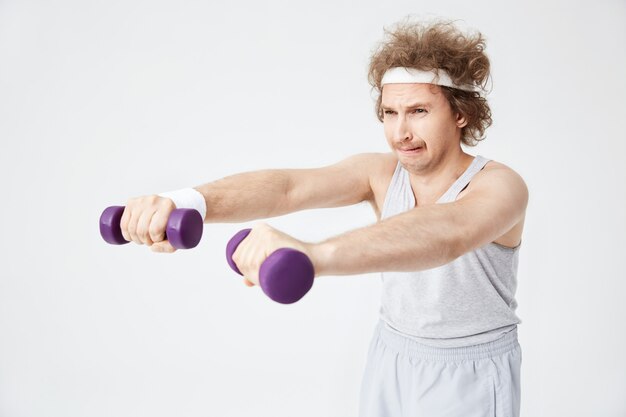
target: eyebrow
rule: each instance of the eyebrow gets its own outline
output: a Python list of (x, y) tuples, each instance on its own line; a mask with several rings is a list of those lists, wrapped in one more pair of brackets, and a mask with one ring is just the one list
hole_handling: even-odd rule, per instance
[[(408, 109), (418, 107), (428, 107), (432, 104), (428, 103), (424, 103), (418, 102), (417, 103), (409, 104), (410, 105), (403, 107), (406, 109)], [(393, 108), (385, 104), (382, 104), (381, 106), (383, 110), (393, 110)]]

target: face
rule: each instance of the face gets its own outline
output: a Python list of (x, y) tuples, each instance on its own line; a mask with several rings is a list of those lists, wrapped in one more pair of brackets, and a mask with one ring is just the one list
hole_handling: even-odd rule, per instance
[[(382, 103), (384, 130), (387, 141), (390, 147), (404, 167), (410, 172), (419, 173), (427, 172), (442, 163), (448, 157), (455, 152), (462, 152), (460, 145), (461, 128), (467, 124), (465, 118), (457, 114), (453, 114), (450, 104), (442, 92), (440, 86), (422, 83), (406, 83), (404, 84), (384, 84), (382, 94)], [(417, 152), (405, 152), (401, 149), (410, 149), (420, 147)]]

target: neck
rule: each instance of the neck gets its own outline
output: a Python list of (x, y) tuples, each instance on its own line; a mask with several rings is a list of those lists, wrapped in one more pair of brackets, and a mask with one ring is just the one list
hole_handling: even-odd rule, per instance
[(411, 177), (417, 184), (430, 187), (449, 183), (455, 181), (467, 168), (474, 158), (472, 155), (466, 154), (460, 147), (452, 152), (446, 153), (439, 158), (431, 161), (426, 166), (421, 166), (407, 167)]
[(453, 153), (446, 154), (436, 161), (430, 161), (427, 166), (421, 167), (406, 167), (409, 172), (409, 178), (417, 205), (426, 204), (433, 202), (438, 198), (458, 179), (471, 163), (474, 157), (465, 153), (460, 148)]

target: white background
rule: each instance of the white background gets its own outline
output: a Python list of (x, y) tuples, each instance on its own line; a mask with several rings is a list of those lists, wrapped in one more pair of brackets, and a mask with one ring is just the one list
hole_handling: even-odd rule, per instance
[[(625, 255), (626, 251), (625, 190), (626, 3), (622, 1), (576, 2), (394, 1), (119, 1), (0, 1), (0, 275), (0, 417), (66, 416), (356, 416), (360, 383), (370, 338), (379, 314), (380, 275), (322, 277), (300, 302), (285, 306), (267, 299), (258, 287), (248, 288), (226, 263), (224, 249), (230, 236), (255, 222), (205, 225), (203, 240), (196, 249), (164, 255), (135, 244), (106, 245), (98, 233), (98, 219), (105, 206), (125, 204), (128, 198), (202, 184), (234, 173), (259, 169), (319, 167), (360, 152), (388, 152), (381, 124), (376, 120), (366, 73), (369, 55), (387, 27), (409, 15), (460, 19), (460, 26), (483, 32), (492, 66), (493, 93), (489, 96), (494, 122), (482, 144), (466, 151), (507, 164), (522, 175), (531, 191), (518, 273), (519, 335), (522, 352), (522, 416), (626, 416)], [(332, 209), (308, 210), (263, 221), (304, 241), (318, 241), (377, 221), (367, 203)]]

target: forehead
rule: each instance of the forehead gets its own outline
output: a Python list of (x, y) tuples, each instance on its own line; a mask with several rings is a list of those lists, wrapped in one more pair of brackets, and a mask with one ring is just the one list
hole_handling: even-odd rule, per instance
[(382, 91), (382, 106), (387, 107), (406, 106), (415, 103), (419, 103), (437, 105), (446, 98), (441, 93), (441, 88), (437, 85), (422, 83), (395, 83), (393, 84), (384, 84)]

